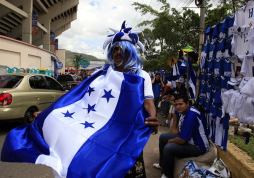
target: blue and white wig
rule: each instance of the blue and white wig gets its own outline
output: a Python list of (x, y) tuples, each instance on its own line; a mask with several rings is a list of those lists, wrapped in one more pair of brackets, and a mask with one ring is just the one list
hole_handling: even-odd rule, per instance
[(142, 74), (141, 73), (141, 69), (143, 68), (143, 62), (139, 56), (138, 52), (135, 46), (136, 44), (140, 47), (143, 52), (145, 51), (143, 44), (139, 41), (139, 38), (137, 34), (141, 32), (131, 32), (132, 27), (126, 28), (125, 25), (125, 21), (124, 21), (120, 30), (121, 31), (110, 28), (114, 33), (114, 34), (108, 36), (108, 37), (104, 43), (103, 48), (104, 50), (108, 46), (107, 54), (107, 58), (108, 62), (112, 67), (115, 71), (117, 66), (115, 66), (112, 56), (111, 49), (118, 44), (123, 50), (123, 57), (122, 61), (118, 66), (122, 65), (122, 62), (123, 64), (125, 58), (126, 52), (127, 50), (129, 56), (127, 61), (124, 67), (125, 72), (128, 73), (134, 73), (138, 75)]
[[(123, 64), (126, 55), (128, 55), (128, 58), (126, 63), (125, 64), (124, 69), (126, 73), (135, 73), (138, 75), (142, 74), (141, 73), (141, 69), (143, 68), (143, 62), (139, 55), (137, 50), (133, 44), (127, 41), (119, 41), (117, 42), (116, 42), (112, 45), (109, 48), (107, 52), (107, 60), (114, 70), (116, 70), (117, 67)], [(122, 47), (123, 51), (123, 58), (121, 63), (117, 66), (114, 63), (112, 56), (111, 50), (114, 46), (118, 45), (117, 44)], [(128, 51), (128, 54), (125, 53)]]

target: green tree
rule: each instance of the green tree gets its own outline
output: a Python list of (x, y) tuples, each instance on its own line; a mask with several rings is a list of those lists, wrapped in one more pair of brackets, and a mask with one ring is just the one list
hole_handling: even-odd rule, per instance
[[(171, 55), (172, 56), (178, 57), (178, 51), (188, 45), (190, 45), (198, 50), (199, 34), (199, 15), (192, 10), (185, 10), (182, 14), (175, 9), (174, 8), (170, 8), (170, 4), (165, 1), (167, 0), (158, 0), (162, 5), (160, 9), (163, 11), (159, 12), (150, 6), (136, 2), (132, 3), (134, 4), (136, 10), (140, 11), (142, 15), (149, 13), (156, 17), (152, 20), (147, 20), (137, 25), (140, 26), (150, 26), (151, 28), (149, 32), (140, 39), (141, 42), (146, 43), (145, 38), (150, 36), (147, 34), (152, 34), (153, 38), (152, 48), (148, 49), (148, 53), (145, 55), (147, 59), (153, 59), (144, 62), (144, 69), (148, 71), (153, 71), (161, 69), (168, 71), (170, 71), (170, 67), (168, 66), (167, 61), (171, 59)], [(146, 47), (150, 47), (152, 46), (147, 45)]]
[(153, 31), (149, 29), (145, 29), (139, 36), (139, 40), (143, 43), (145, 50), (144, 54), (145, 60), (151, 60), (157, 58), (159, 56), (158, 52), (155, 47), (155, 43), (156, 39), (154, 36)]
[(79, 55), (74, 55), (75, 62), (74, 60), (75, 64), (75, 72), (77, 75), (78, 69), (78, 61), (84, 60), (83, 59), (81, 54)]

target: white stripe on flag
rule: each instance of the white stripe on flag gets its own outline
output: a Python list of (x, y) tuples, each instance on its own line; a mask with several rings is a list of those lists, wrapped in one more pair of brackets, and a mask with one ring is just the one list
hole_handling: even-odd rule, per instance
[[(49, 161), (46, 165), (50, 164), (52, 168), (59, 173), (61, 177), (66, 177), (68, 168), (73, 158), (80, 148), (86, 141), (86, 140), (105, 125), (109, 120), (113, 114), (117, 105), (120, 94), (122, 82), (124, 79), (123, 73), (117, 72), (110, 67), (108, 70), (106, 75), (100, 76), (91, 83), (90, 87), (96, 91), (91, 92), (90, 97), (88, 92), (84, 97), (79, 101), (68, 106), (54, 110), (48, 115), (44, 122), (43, 129), (43, 133), (44, 139), (50, 148), (50, 156), (40, 155), (37, 159), (36, 164), (44, 164)], [(108, 100), (101, 97), (105, 94), (104, 90), (108, 91), (112, 89), (111, 94), (115, 97)], [(89, 107), (88, 104), (91, 106), (95, 105), (95, 111), (90, 110), (89, 114), (87, 109), (83, 109)], [(94, 128), (89, 127), (85, 128), (85, 125), (81, 124), (86, 122), (91, 123)], [(55, 154), (62, 158), (60, 160), (50, 158), (52, 157), (56, 158)], [(70, 117), (65, 117), (65, 113), (68, 111)], [(64, 166), (62, 168), (60, 163)]]

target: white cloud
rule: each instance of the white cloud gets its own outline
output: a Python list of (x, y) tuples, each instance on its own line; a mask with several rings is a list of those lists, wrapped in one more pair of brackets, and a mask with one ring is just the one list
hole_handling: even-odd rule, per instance
[[(160, 9), (161, 5), (162, 4), (155, 0), (128, 0), (124, 1), (116, 0), (94, 0), (96, 1), (79, 0), (77, 20), (73, 21), (70, 29), (64, 32), (60, 36), (56, 37), (59, 39), (59, 49), (66, 49), (75, 52), (84, 53), (95, 56), (100, 59), (106, 59), (102, 46), (107, 36), (113, 32), (108, 29), (109, 27), (121, 30), (120, 29), (122, 24), (125, 19), (126, 21), (127, 27), (132, 27), (134, 31), (139, 30), (143, 30), (143, 27), (141, 28), (136, 27), (138, 23), (139, 23), (145, 20), (152, 19), (151, 15), (149, 14), (142, 16), (139, 12), (137, 13), (132, 5), (135, 2), (150, 4), (153, 8)], [(178, 4), (178, 0), (170, 0), (171, 7), (177, 6), (175, 5)]]

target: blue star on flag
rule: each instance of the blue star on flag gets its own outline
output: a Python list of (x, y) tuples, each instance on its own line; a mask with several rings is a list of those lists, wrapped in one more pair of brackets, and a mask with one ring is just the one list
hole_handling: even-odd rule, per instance
[(92, 91), (93, 93), (95, 91), (93, 87), (92, 89), (89, 85), (89, 90), (88, 88), (87, 93), (89, 93), (89, 97)]
[(92, 127), (90, 128), (94, 128), (92, 125), (95, 123), (90, 123), (86, 121), (84, 122), (86, 123), (80, 123), (86, 127), (84, 128)]
[(108, 103), (109, 101), (109, 99), (112, 98), (116, 98), (112, 95), (111, 94), (112, 89), (108, 91), (107, 92), (104, 88), (105, 95), (102, 96), (102, 98), (106, 98)]
[(92, 106), (91, 107), (88, 103), (88, 108), (84, 108), (84, 109), (88, 109), (88, 113), (91, 111), (97, 111), (94, 109), (96, 104), (95, 104)]
[(61, 113), (65, 115), (64, 117), (68, 117), (73, 118), (72, 115), (76, 112), (70, 113), (69, 113), (68, 109), (66, 113)]

